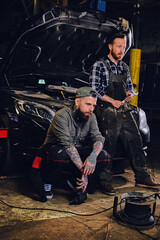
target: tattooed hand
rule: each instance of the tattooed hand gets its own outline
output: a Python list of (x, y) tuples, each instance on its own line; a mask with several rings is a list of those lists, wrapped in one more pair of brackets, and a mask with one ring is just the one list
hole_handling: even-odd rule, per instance
[(94, 173), (96, 165), (97, 156), (98, 156), (103, 147), (103, 146), (102, 142), (98, 141), (94, 143), (93, 146), (93, 150), (89, 156), (85, 161), (83, 167), (84, 165), (84, 173), (85, 175), (89, 175), (93, 173)]
[(78, 181), (76, 182), (78, 186), (77, 185), (76, 189), (84, 189), (82, 191), (83, 193), (86, 189), (88, 184), (88, 176), (87, 176), (84, 174), (83, 173), (81, 179), (77, 178)]
[(89, 175), (93, 173), (95, 169), (96, 165), (96, 156), (95, 156), (91, 154), (85, 161), (84, 164), (84, 174)]

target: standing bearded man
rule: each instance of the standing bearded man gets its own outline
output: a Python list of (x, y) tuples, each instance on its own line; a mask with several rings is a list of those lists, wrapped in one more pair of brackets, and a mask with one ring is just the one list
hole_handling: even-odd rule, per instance
[[(125, 148), (128, 154), (132, 169), (134, 171), (136, 186), (141, 187), (158, 188), (160, 184), (155, 184), (151, 179), (147, 171), (146, 166), (146, 158), (144, 154), (141, 136), (138, 127), (134, 118), (131, 111), (132, 110), (129, 103), (133, 98), (133, 87), (132, 82), (130, 76), (129, 68), (126, 63), (122, 61), (126, 47), (126, 35), (121, 33), (117, 33), (110, 37), (108, 42), (109, 52), (107, 59), (101, 59), (94, 63), (90, 76), (90, 86), (98, 93), (99, 103), (97, 107), (97, 116), (100, 128), (101, 131), (106, 140), (107, 150), (111, 155), (111, 160), (108, 167), (111, 169), (114, 156), (116, 148), (116, 144), (119, 137), (122, 141)], [(108, 188), (108, 192), (116, 192), (109, 181)]]

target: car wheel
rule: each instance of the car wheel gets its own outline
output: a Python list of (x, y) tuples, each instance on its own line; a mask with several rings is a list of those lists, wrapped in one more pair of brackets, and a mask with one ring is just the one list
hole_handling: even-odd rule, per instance
[[(0, 132), (1, 130), (0, 139), (0, 175), (10, 174), (12, 168), (11, 159), (11, 153), (10, 142), (8, 130), (9, 128), (8, 122), (8, 118), (6, 116), (2, 115), (0, 115)], [(6, 130), (7, 130), (7, 135), (6, 137), (6, 132), (3, 131)]]

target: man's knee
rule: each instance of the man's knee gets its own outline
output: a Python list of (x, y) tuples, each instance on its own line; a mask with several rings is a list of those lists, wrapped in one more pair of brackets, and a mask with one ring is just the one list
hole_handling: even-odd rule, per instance
[(111, 156), (107, 151), (103, 149), (100, 153), (97, 160), (100, 160), (108, 162), (110, 161)]

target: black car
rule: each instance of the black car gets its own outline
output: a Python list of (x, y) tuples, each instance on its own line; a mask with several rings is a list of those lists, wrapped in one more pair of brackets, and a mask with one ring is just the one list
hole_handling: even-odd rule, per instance
[[(88, 85), (88, 79), (90, 70), (93, 63), (98, 59), (107, 55), (106, 44), (108, 37), (115, 32), (125, 32), (127, 35), (127, 44), (126, 53), (132, 45), (133, 33), (128, 23), (124, 19), (116, 20), (111, 19), (103, 15), (99, 12), (89, 11), (91, 12), (79, 12), (64, 8), (57, 7), (39, 16), (35, 17), (25, 22), (17, 34), (6, 55), (1, 62), (0, 85), (0, 173), (4, 174), (15, 169), (19, 166), (25, 166), (26, 159), (32, 162), (37, 150), (43, 142), (49, 125), (55, 114), (55, 112), (65, 106), (69, 106), (74, 102), (75, 94), (77, 88)], [(145, 112), (135, 107), (133, 110), (139, 122), (139, 111), (143, 115), (140, 128), (148, 142), (149, 136), (149, 129), (145, 117)], [(116, 157), (118, 159), (122, 157), (118, 154)]]

